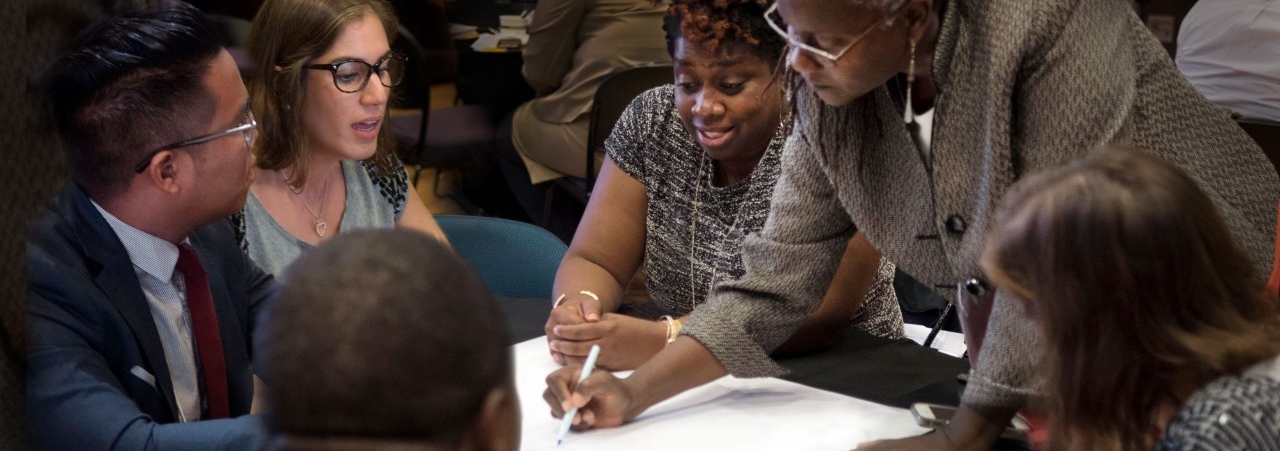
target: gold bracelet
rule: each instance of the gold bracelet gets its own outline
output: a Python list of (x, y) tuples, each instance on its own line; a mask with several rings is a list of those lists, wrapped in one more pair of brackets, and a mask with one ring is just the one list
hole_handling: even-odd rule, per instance
[[(553, 309), (559, 307), (562, 302), (567, 298), (567, 294), (562, 293), (556, 300), (553, 304)], [(578, 293), (588, 296), (592, 298), (598, 302), (600, 300), (598, 296), (594, 293), (590, 291), (586, 290), (582, 290)]]
[(667, 328), (666, 341), (666, 345), (669, 345), (677, 339), (679, 332), (682, 328), (682, 322), (669, 315), (665, 315), (659, 318), (666, 322)]

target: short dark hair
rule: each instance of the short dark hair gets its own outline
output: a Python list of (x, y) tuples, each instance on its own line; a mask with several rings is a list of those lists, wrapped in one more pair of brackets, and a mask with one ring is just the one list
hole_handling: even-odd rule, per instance
[(705, 47), (715, 53), (723, 44), (736, 43), (746, 46), (753, 54), (770, 64), (777, 64), (786, 45), (785, 40), (770, 28), (764, 18), (764, 13), (773, 0), (673, 0), (663, 25), (666, 35), (668, 53), (674, 56), (675, 44), (679, 38)]
[(266, 368), (274, 407), (269, 423), (275, 435), (303, 439), (327, 438), (414, 441), (454, 445), (476, 420), (489, 393), (510, 380), (512, 368), (506, 324), (493, 298), (477, 276), (446, 245), (418, 232), (398, 230), (348, 231), (297, 259), (284, 273), (285, 287), (270, 319)]
[(203, 84), (203, 78), (222, 45), (222, 37), (217, 27), (201, 12), (189, 4), (174, 1), (155, 7), (114, 16), (92, 25), (79, 35), (71, 49), (57, 59), (46, 73), (43, 82), (51, 101), (55, 122), (71, 165), (73, 179), (92, 196), (109, 197), (119, 193), (134, 174), (132, 167), (150, 151), (165, 144), (187, 138), (201, 131), (213, 115), (215, 107), (212, 94)]

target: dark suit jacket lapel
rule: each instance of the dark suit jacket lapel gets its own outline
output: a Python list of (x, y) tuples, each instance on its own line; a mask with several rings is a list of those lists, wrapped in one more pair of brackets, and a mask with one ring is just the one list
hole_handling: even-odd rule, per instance
[(64, 196), (59, 206), (60, 212), (75, 232), (87, 260), (101, 266), (94, 282), (112, 303), (131, 329), (153, 376), (158, 390), (166, 400), (171, 418), (176, 418), (177, 407), (163, 346), (148, 304), (126, 250), (106, 221), (79, 188), (72, 186)]

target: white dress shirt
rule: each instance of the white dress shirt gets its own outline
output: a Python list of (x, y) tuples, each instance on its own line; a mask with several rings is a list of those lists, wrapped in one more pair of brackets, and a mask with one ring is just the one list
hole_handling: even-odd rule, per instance
[(172, 243), (137, 229), (121, 221), (93, 201), (95, 206), (123, 244), (129, 256), (145, 296), (162, 343), (178, 409), (179, 422), (191, 422), (201, 419), (201, 400), (190, 315), (186, 302), (186, 293), (183, 275), (175, 270), (179, 254), (178, 247)]
[(1280, 125), (1280, 0), (1199, 0), (1185, 17), (1178, 33), (1176, 59), (1177, 66), (1196, 89), (1212, 102), (1240, 114), (1243, 118)]

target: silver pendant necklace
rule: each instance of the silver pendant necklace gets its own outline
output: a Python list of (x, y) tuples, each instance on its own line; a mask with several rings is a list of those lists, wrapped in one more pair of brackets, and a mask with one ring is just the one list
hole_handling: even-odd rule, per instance
[[(689, 272), (690, 290), (688, 299), (690, 312), (696, 306), (697, 282), (698, 278), (696, 269), (697, 225), (700, 207), (700, 194), (705, 166), (709, 157), (700, 153), (700, 159), (698, 171), (695, 180), (695, 188), (693, 200), (693, 206), (690, 220), (689, 259), (690, 268)], [(753, 170), (747, 179), (744, 197), (739, 203), (733, 221), (721, 240), (719, 248), (715, 250), (713, 258), (711, 276), (706, 285), (706, 293), (714, 286), (718, 273), (718, 267), (724, 256), (723, 252), (727, 247), (727, 240), (737, 228), (743, 209), (749, 200), (754, 182), (755, 171)], [(714, 179), (714, 169), (710, 178)], [(707, 183), (711, 183), (710, 179)]]
[(293, 187), (289, 182), (289, 178), (281, 171), (282, 178), (288, 190), (296, 196), (302, 203), (304, 207), (314, 218), (314, 231), (320, 237), (325, 237), (327, 232), (327, 223), (323, 218), (323, 213), (329, 191), (329, 183), (332, 179), (332, 175), (326, 178), (322, 191), (322, 195), (320, 201), (320, 208), (319, 213), (312, 209), (303, 196), (301, 190)]

